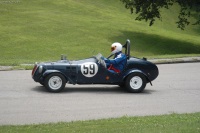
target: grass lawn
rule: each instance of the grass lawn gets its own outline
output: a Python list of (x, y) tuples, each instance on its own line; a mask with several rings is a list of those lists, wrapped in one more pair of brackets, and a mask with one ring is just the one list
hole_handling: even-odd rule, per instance
[(52, 133), (60, 133), (64, 132), (69, 133), (120, 133), (129, 133), (133, 132), (138, 133), (199, 133), (200, 131), (200, 113), (195, 113), (191, 114), (175, 114), (167, 115), (155, 116), (133, 117), (127, 117), (115, 118), (98, 120), (80, 121), (64, 123), (65, 122), (46, 124), (32, 125), (10, 126), (0, 126), (0, 132), (3, 133), (39, 133), (37, 132), (47, 133), (51, 132)]
[(106, 56), (110, 54), (110, 44), (117, 41), (125, 44), (126, 39), (128, 38), (132, 41), (131, 51), (131, 55), (139, 57), (156, 58), (162, 57), (199, 56), (200, 54), (200, 41), (199, 37), (200, 33), (200, 26), (189, 26), (183, 31), (177, 29), (175, 23), (177, 20), (177, 11), (180, 9), (176, 6), (167, 11), (163, 9), (163, 22), (156, 21), (154, 27), (149, 27), (148, 23), (135, 21), (134, 16), (130, 14), (129, 10), (125, 9), (123, 4), (118, 0), (101, 0), (97, 1), (89, 0), (59, 0), (55, 1), (43, 0), (36, 0), (32, 1), (26, 0), (15, 0), (11, 1), (0, 1), (0, 23), (0, 65), (18, 65), (24, 63), (31, 63), (45, 61), (58, 60), (61, 54), (66, 54), (69, 59), (77, 59), (89, 57), (98, 53), (101, 53)]

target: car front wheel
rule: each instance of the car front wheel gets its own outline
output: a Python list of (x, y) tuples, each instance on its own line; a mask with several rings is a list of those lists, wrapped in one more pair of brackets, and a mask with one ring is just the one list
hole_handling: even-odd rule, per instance
[(66, 81), (63, 75), (58, 73), (54, 73), (49, 75), (45, 78), (45, 80), (44, 84), (47, 90), (51, 92), (59, 92), (64, 89), (66, 82)]
[(126, 87), (127, 91), (131, 92), (132, 93), (138, 93), (143, 91), (146, 86), (147, 80), (146, 82), (146, 77), (141, 73), (134, 73), (130, 75), (129, 75), (126, 80)]

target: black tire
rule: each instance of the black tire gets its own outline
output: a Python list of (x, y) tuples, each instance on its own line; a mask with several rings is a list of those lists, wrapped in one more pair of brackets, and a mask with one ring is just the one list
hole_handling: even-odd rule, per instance
[(46, 89), (50, 92), (59, 92), (63, 90), (66, 84), (66, 80), (64, 76), (62, 74), (58, 73), (53, 73), (49, 75), (45, 78), (44, 83)]
[(139, 93), (143, 91), (146, 86), (147, 81), (145, 76), (141, 73), (132, 73), (134, 74), (130, 74), (126, 79), (125, 83), (127, 91), (133, 93)]

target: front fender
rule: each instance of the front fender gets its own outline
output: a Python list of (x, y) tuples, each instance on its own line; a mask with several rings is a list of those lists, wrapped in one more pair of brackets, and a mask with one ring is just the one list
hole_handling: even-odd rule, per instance
[(74, 84), (76, 83), (72, 82), (74, 81), (70, 79), (70, 78), (60, 71), (56, 70), (46, 70), (43, 74), (43, 78), (44, 78), (50, 74), (54, 73), (58, 73), (62, 74), (65, 78), (67, 80)]
[(130, 70), (123, 75), (123, 81), (125, 81), (125, 78), (129, 76), (130, 74), (135, 73), (140, 73), (144, 75), (147, 79), (148, 83), (149, 81), (152, 86), (152, 84), (147, 74), (146, 74), (142, 71), (138, 69), (133, 69), (131, 70)]
[(57, 70), (47, 70), (43, 73), (43, 77), (45, 77), (52, 73), (60, 73), (66, 77), (63, 73)]

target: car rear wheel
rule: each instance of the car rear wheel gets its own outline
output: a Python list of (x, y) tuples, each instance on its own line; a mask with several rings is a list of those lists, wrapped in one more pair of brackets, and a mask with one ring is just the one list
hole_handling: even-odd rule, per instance
[(131, 92), (132, 93), (138, 93), (143, 91), (146, 86), (147, 80), (146, 82), (146, 77), (141, 73), (134, 73), (130, 75), (129, 75), (126, 80), (126, 85), (125, 83), (127, 91)]
[(66, 81), (63, 75), (58, 73), (54, 73), (49, 75), (45, 78), (45, 80), (44, 84), (47, 90), (51, 92), (59, 92), (63, 90), (65, 86), (66, 82)]

